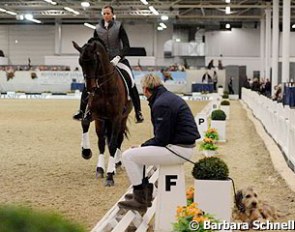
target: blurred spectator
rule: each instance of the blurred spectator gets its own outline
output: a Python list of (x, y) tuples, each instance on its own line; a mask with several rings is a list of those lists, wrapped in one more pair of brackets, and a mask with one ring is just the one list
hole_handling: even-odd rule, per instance
[(212, 59), (209, 63), (207, 67), (207, 69), (211, 70), (209, 69), (214, 68), (215, 68), (214, 64), (214, 60)]
[(218, 76), (216, 71), (214, 71), (213, 76), (213, 86), (215, 93), (217, 90)]
[(204, 75), (202, 77), (202, 83), (205, 83), (203, 82), (208, 83), (212, 83), (212, 78), (209, 74), (207, 70)]
[(218, 60), (218, 68), (219, 70), (223, 70), (223, 68), (224, 68), (221, 60)]
[(233, 85), (233, 77), (230, 77), (230, 79), (228, 85), (229, 94), (234, 94)]
[(254, 78), (251, 88), (253, 91), (260, 92), (260, 84), (258, 80), (258, 78)]
[(251, 88), (250, 79), (246, 78), (244, 82), (243, 87), (249, 89)]
[(275, 92), (272, 98), (274, 100), (279, 101), (277, 102), (282, 102), (282, 88), (280, 84), (276, 85), (274, 88)]
[(264, 87), (264, 92), (265, 96), (270, 97), (271, 97), (271, 83), (269, 79), (266, 79), (266, 81)]
[(164, 82), (168, 81), (169, 80), (173, 80), (171, 73), (169, 71), (162, 69), (161, 68), (161, 72), (163, 76)]

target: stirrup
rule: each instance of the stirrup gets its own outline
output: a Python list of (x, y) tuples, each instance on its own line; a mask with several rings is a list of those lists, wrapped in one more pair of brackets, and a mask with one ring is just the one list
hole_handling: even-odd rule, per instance
[(81, 121), (83, 119), (83, 115), (84, 113), (80, 110), (78, 111), (74, 114), (72, 118), (75, 120)]

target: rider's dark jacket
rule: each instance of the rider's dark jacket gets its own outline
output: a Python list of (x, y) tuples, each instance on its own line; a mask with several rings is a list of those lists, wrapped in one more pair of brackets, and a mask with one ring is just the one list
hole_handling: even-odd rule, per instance
[(113, 20), (109, 22), (108, 28), (105, 27), (105, 22), (103, 19), (96, 25), (96, 29), (94, 32), (94, 38), (98, 37), (99, 38), (105, 43), (109, 55), (110, 60), (116, 56), (118, 56), (118, 55), (122, 58), (127, 55), (128, 51), (130, 47), (129, 40), (126, 32), (121, 22)]

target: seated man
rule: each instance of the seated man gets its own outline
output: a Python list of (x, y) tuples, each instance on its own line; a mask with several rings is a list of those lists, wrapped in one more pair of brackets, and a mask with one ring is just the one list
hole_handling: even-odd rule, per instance
[(133, 187), (133, 199), (119, 202), (119, 207), (127, 209), (143, 211), (150, 207), (152, 198), (153, 185), (148, 183), (147, 179), (144, 175), (145, 165), (179, 164), (184, 163), (184, 160), (171, 152), (170, 150), (188, 159), (192, 156), (195, 145), (195, 140), (200, 137), (192, 112), (186, 102), (180, 97), (168, 91), (163, 85), (160, 78), (151, 74), (147, 74), (142, 81), (143, 94), (147, 97), (151, 111), (151, 119), (154, 129), (154, 137), (146, 141), (139, 147), (129, 149), (122, 154), (122, 160), (129, 178)]

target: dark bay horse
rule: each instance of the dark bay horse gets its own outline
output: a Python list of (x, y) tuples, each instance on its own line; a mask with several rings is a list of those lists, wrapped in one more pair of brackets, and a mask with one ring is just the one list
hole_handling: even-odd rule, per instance
[[(127, 118), (132, 109), (132, 104), (127, 92), (125, 85), (116, 68), (110, 63), (108, 54), (102, 41), (98, 39), (91, 39), (81, 48), (77, 43), (73, 42), (74, 47), (80, 52), (79, 62), (82, 69), (87, 90), (89, 94), (88, 105), (88, 109), (92, 113), (92, 118), (95, 122), (96, 133), (99, 139), (98, 143), (100, 152), (104, 151), (105, 137), (106, 135), (110, 156), (107, 171), (106, 186), (110, 186), (114, 185), (113, 175), (115, 174), (116, 163), (118, 162), (119, 150), (127, 131)], [(82, 120), (83, 135), (82, 136), (82, 156), (87, 159), (90, 158), (92, 153), (90, 148), (88, 132), (90, 121)], [(99, 157), (98, 164), (104, 163), (103, 160), (102, 153)], [(102, 169), (97, 167), (98, 172), (103, 173)]]

